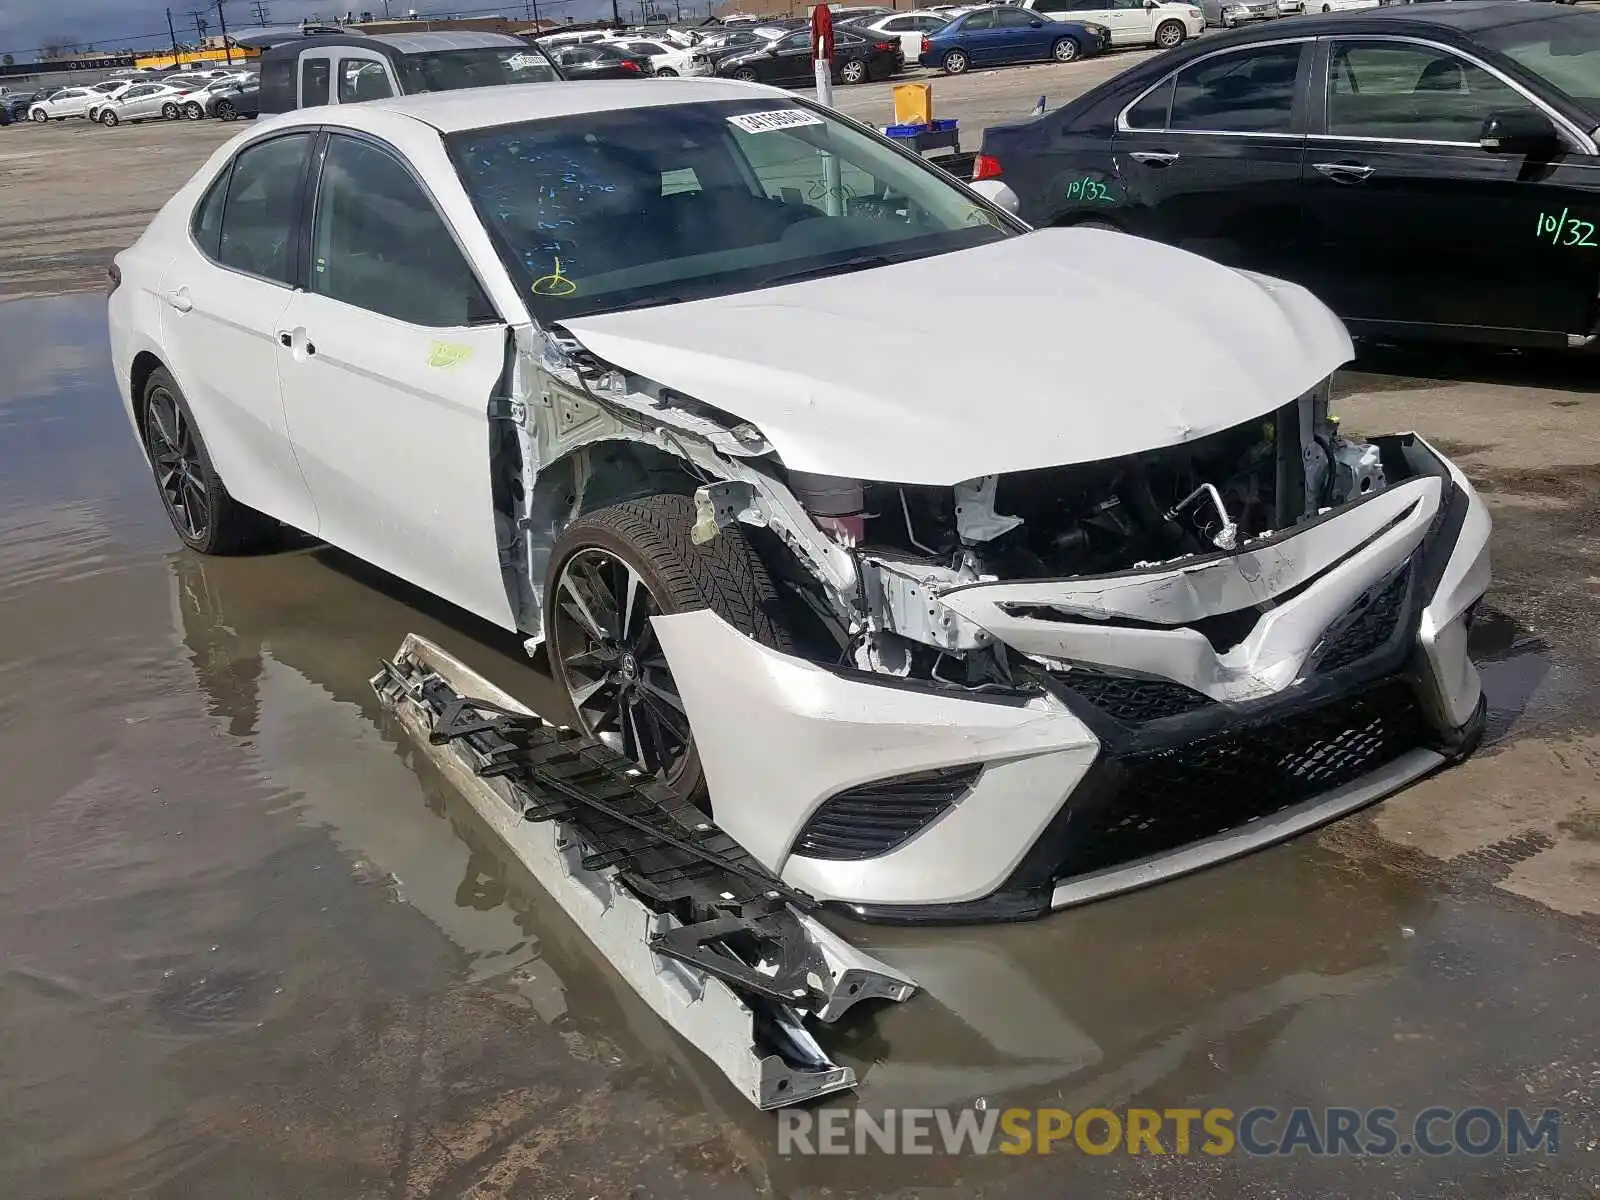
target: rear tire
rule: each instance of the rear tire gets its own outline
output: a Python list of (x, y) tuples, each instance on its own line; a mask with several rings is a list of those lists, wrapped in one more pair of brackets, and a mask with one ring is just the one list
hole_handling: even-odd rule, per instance
[(1186, 29), (1180, 21), (1170, 20), (1160, 24), (1155, 31), (1155, 43), (1158, 48), (1165, 49), (1171, 49), (1181, 44), (1186, 38)]
[(655, 78), (677, 78), (679, 73), (675, 70), (670, 68), (663, 68), (655, 72)]
[(212, 461), (185, 398), (166, 368), (156, 368), (145, 383), (140, 434), (164, 506), (178, 536), (188, 548), (207, 555), (239, 555), (267, 548), (283, 529), (277, 521), (235, 500), (228, 492)]
[(941, 65), (945, 73), (952, 75), (958, 75), (966, 72), (970, 64), (970, 60), (965, 52), (961, 50), (950, 50), (945, 56)]
[(840, 72), (840, 78), (843, 83), (853, 85), (865, 82), (869, 75), (868, 65), (863, 61), (852, 59), (841, 65)]
[(162, 106), (161, 114), (164, 120), (176, 120), (180, 116), (178, 105), (174, 102), (168, 102)]
[[(606, 507), (574, 520), (559, 537), (552, 553), (543, 610), (551, 670), (579, 727), (633, 759), (641, 771), (665, 782), (679, 798), (707, 807), (705, 778), (677, 689), (648, 618), (652, 612), (664, 614), (709, 609), (748, 637), (783, 653), (793, 646), (779, 613), (777, 593), (766, 568), (739, 529), (723, 529), (704, 547), (691, 541), (696, 506), (687, 495), (658, 494)], [(629, 591), (635, 596), (631, 609), (623, 613)]]
[(1051, 53), (1054, 60), (1060, 63), (1066, 63), (1074, 61), (1079, 57), (1080, 48), (1076, 40), (1070, 37), (1064, 37), (1059, 39), (1053, 44)]

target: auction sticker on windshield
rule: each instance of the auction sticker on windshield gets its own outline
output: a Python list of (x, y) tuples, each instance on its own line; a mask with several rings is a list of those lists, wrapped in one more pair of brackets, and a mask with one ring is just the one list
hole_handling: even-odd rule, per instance
[(747, 133), (758, 133), (799, 127), (824, 125), (824, 121), (814, 114), (802, 109), (784, 109), (745, 113), (727, 117), (728, 121)]

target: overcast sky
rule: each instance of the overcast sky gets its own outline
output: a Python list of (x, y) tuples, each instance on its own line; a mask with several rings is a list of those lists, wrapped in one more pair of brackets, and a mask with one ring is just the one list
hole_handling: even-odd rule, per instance
[[(36, 49), (47, 42), (84, 43), (114, 47), (126, 44), (137, 50), (158, 48), (166, 39), (165, 0), (0, 0), (0, 52), (12, 53), (20, 62), (34, 57)], [(492, 0), (390, 0), (389, 10), (396, 18), (413, 8), (420, 14), (500, 14), (525, 17), (535, 6), (543, 19), (587, 19), (611, 12), (610, 0), (523, 0), (494, 7)], [(384, 14), (383, 0), (330, 0), (321, 4), (299, 0), (261, 0), (271, 24), (294, 23), (307, 16), (329, 18), (370, 9), (380, 19)], [(190, 11), (204, 8), (208, 0), (171, 0), (174, 23), (179, 39), (194, 38), (195, 28)], [(224, 10), (230, 27), (258, 24), (253, 0), (224, 0)], [(624, 15), (638, 11), (639, 0), (620, 0)], [(208, 32), (217, 32), (213, 2)], [(705, 0), (694, 0), (694, 11), (705, 12)], [(675, 11), (671, 0), (659, 4), (667, 12)], [(691, 4), (681, 4), (686, 14)]]

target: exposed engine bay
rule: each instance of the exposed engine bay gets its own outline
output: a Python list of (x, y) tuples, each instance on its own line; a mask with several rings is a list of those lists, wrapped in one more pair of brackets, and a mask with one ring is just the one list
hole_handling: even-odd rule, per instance
[[(596, 358), (560, 332), (542, 341), (538, 361), (564, 394), (548, 410), (548, 426), (526, 444), (530, 468), (586, 444), (564, 497), (511, 485), (501, 529), (526, 531), (525, 592), (538, 593), (544, 562), (540, 549), (559, 529), (569, 506), (627, 494), (629, 485), (659, 492), (677, 470), (697, 503), (694, 540), (704, 545), (733, 524), (745, 528), (808, 637), (798, 639), (807, 658), (961, 688), (1012, 686), (1025, 658), (941, 602), (941, 592), (977, 583), (1076, 579), (1232, 554), (1400, 481), (1410, 473), (1404, 456), (1343, 436), (1329, 411), (1327, 381), (1271, 413), (1190, 441), (1114, 459), (981, 477), (946, 488), (844, 478), (787, 470), (758, 428)], [(629, 464), (637, 483), (619, 482), (615, 473)], [(510, 572), (516, 555), (508, 537), (502, 548)], [(524, 433), (541, 415), (523, 412)], [(536, 604), (523, 604), (536, 627)]]

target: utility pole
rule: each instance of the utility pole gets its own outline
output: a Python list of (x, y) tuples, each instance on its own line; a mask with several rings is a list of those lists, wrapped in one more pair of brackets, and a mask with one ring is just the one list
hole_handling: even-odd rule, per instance
[(613, 15), (614, 27), (620, 28), (622, 24), (619, 6), (619, 0), (611, 0)]
[(254, 0), (253, 5), (253, 13), (260, 27), (265, 27), (269, 19), (269, 14), (265, 6), (264, 0)]
[(174, 28), (171, 9), (167, 7), (166, 14), (172, 50), (173, 64), (175, 69), (178, 64), (179, 54), (178, 45)]
[(199, 46), (203, 49), (207, 34), (208, 24), (203, 13), (199, 11), (190, 11), (195, 27)]
[(223, 6), (223, 0), (216, 0), (215, 5), (225, 52), (226, 63), (232, 66), (231, 45), (229, 41)]

